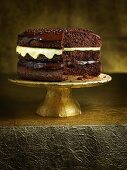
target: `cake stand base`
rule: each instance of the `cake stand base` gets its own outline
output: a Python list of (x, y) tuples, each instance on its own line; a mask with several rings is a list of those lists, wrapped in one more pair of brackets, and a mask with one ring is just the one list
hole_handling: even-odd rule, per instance
[(42, 116), (59, 117), (64, 117), (73, 116), (81, 114), (80, 106), (77, 101), (73, 98), (71, 94), (71, 90), (70, 88), (62, 87), (57, 87), (59, 88), (54, 87), (50, 87), (48, 88), (47, 89), (47, 93), (44, 101), (41, 106), (37, 109), (37, 114), (41, 115)]
[(91, 79), (83, 80), (79, 80), (71, 82), (67, 81), (61, 82), (42, 82), (36, 81), (22, 80), (15, 78), (10, 79), (8, 80), (18, 85), (26, 86), (31, 87), (46, 87), (47, 89), (47, 93), (44, 101), (37, 110), (36, 112), (38, 115), (50, 117), (66, 117), (73, 116), (81, 114), (81, 111), (80, 106), (78, 103), (71, 94), (71, 88), (78, 88), (89, 87), (98, 86), (108, 82), (111, 81), (111, 77), (108, 75), (104, 74), (100, 74), (98, 77)]

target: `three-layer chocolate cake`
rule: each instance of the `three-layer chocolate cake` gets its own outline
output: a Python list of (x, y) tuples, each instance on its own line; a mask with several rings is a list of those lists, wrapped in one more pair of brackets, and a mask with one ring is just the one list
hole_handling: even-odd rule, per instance
[(81, 80), (95, 77), (99, 75), (101, 71), (100, 54), (100, 50), (102, 43), (101, 38), (93, 32), (89, 30), (81, 29), (75, 29), (71, 28), (63, 29), (54, 28), (54, 29), (43, 28), (41, 29), (30, 29), (18, 35), (17, 47), (16, 50), (18, 54), (18, 58), (17, 71), (20, 78), (24, 79), (40, 81), (63, 81), (68, 80), (72, 81), (78, 79), (76, 80)]

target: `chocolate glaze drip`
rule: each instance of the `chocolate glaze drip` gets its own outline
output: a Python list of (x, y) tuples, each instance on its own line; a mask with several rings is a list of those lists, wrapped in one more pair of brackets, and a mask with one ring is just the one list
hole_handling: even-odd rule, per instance
[(46, 69), (48, 70), (49, 68), (51, 70), (60, 69), (64, 67), (63, 63), (45, 63), (32, 61), (20, 60), (18, 62), (18, 66), (23, 66), (28, 68), (39, 69), (43, 69), (41, 68)]
[(29, 46), (30, 45), (32, 41), (39, 41), (37, 42), (42, 41), (42, 38), (27, 38), (28, 42)]
[(32, 38), (28, 36), (29, 41), (28, 42), (30, 46), (30, 43), (34, 40), (39, 42), (46, 41), (62, 41), (62, 34), (46, 33), (43, 33), (43, 35), (40, 39), (40, 37), (36, 37)]
[(18, 37), (19, 41), (24, 41), (24, 43), (28, 43), (26, 44), (31, 45), (31, 44), (34, 40), (34, 44), (35, 42), (39, 42), (54, 41), (62, 41), (63, 33), (55, 33), (49, 32), (51, 33), (43, 33), (43, 35), (40, 34), (35, 37), (35, 36), (31, 34), (26, 34), (28, 35), (24, 34), (19, 34)]

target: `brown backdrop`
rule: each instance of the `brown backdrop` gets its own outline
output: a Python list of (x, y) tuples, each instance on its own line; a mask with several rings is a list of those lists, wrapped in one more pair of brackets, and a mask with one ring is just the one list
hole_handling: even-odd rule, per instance
[(97, 32), (103, 39), (102, 55), (103, 71), (106, 72), (127, 72), (127, 0), (80, 0), (28, 0), (2, 0), (0, 6), (0, 72), (7, 73), (15, 72), (16, 68), (17, 56), (15, 52), (17, 34), (30, 27), (69, 27), (79, 27), (88, 28), (93, 30)]

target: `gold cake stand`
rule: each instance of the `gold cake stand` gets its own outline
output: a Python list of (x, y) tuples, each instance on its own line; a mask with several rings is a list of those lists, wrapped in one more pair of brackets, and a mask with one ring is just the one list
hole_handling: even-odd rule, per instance
[(50, 117), (66, 117), (73, 116), (81, 114), (81, 111), (79, 103), (76, 100), (71, 94), (71, 88), (77, 88), (90, 87), (102, 85), (108, 82), (112, 79), (109, 75), (101, 73), (98, 77), (81, 81), (82, 80), (78, 80), (71, 82), (67, 81), (59, 82), (46, 82), (34, 81), (24, 80), (13, 78), (9, 79), (9, 81), (18, 85), (26, 86), (31, 87), (39, 87), (44, 88), (44, 86), (47, 90), (47, 93), (44, 101), (37, 110), (36, 112), (38, 115)]

